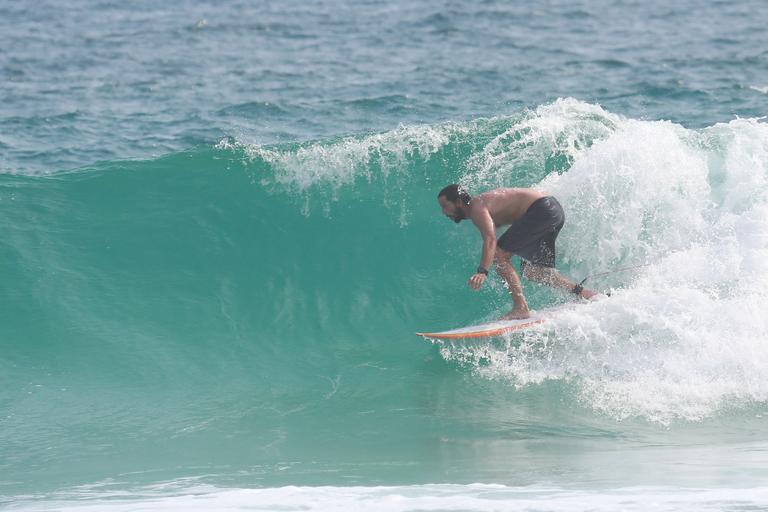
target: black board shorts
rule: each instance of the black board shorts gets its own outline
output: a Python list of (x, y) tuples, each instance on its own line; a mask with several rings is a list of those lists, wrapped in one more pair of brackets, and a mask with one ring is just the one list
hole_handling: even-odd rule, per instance
[(555, 268), (555, 241), (564, 224), (565, 218), (562, 206), (553, 196), (545, 196), (533, 202), (523, 216), (516, 220), (497, 241), (497, 247), (519, 256), (532, 264)]

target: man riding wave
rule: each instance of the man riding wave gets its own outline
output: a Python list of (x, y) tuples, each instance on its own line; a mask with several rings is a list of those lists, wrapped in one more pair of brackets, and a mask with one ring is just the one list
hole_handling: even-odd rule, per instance
[[(482, 258), (476, 272), (467, 283), (475, 290), (479, 290), (485, 281), (492, 263), (496, 263), (496, 271), (504, 279), (515, 306), (502, 319), (521, 319), (530, 317), (528, 305), (523, 294), (521, 282), (510, 260), (514, 253), (522, 258), (521, 272), (527, 279), (572, 292), (586, 300), (596, 296), (597, 292), (586, 289), (562, 276), (555, 268), (555, 241), (566, 219), (561, 205), (555, 198), (533, 189), (519, 188), (502, 188), (491, 190), (473, 197), (457, 184), (451, 184), (442, 189), (438, 195), (438, 201), (444, 214), (457, 223), (470, 218), (483, 236)], [(496, 227), (511, 226), (496, 240)]]

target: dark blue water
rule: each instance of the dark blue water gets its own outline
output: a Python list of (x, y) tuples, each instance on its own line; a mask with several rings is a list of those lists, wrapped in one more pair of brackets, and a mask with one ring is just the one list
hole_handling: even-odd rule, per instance
[(740, 117), (764, 116), (768, 102), (768, 36), (764, 29), (768, 8), (762, 0), (743, 2), (472, 2), (381, 3), (377, 2), (181, 2), (168, 7), (149, 2), (0, 3), (0, 169), (25, 173), (54, 172), (103, 160), (154, 157), (232, 136), (250, 143), (291, 142), (390, 129), (405, 124), (463, 120), (514, 113), (564, 96), (602, 105), (612, 112), (639, 119), (668, 119), (690, 127), (702, 127)]

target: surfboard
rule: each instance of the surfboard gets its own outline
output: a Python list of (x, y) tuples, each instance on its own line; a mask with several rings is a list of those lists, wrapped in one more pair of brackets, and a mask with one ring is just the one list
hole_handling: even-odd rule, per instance
[(511, 320), (502, 320), (484, 323), (440, 332), (416, 333), (417, 335), (425, 338), (442, 339), (456, 339), (479, 338), (491, 337), (510, 332), (526, 329), (542, 323), (546, 320), (547, 315), (543, 312), (532, 312), (530, 317), (525, 319)]
[(556, 317), (559, 313), (571, 310), (575, 307), (607, 298), (605, 294), (599, 294), (588, 301), (566, 303), (553, 306), (536, 311), (530, 311), (531, 315), (528, 319), (512, 320), (500, 320), (463, 327), (455, 329), (437, 332), (420, 332), (415, 334), (422, 337), (441, 340), (460, 339), (483, 338), (496, 336), (506, 333), (524, 330), (533, 327)]

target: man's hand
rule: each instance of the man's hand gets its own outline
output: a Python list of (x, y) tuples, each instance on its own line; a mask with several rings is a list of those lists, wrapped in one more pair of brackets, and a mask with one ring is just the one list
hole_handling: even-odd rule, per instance
[(475, 290), (479, 290), (482, 286), (487, 277), (487, 275), (483, 273), (478, 272), (473, 275), (468, 282), (470, 287)]

